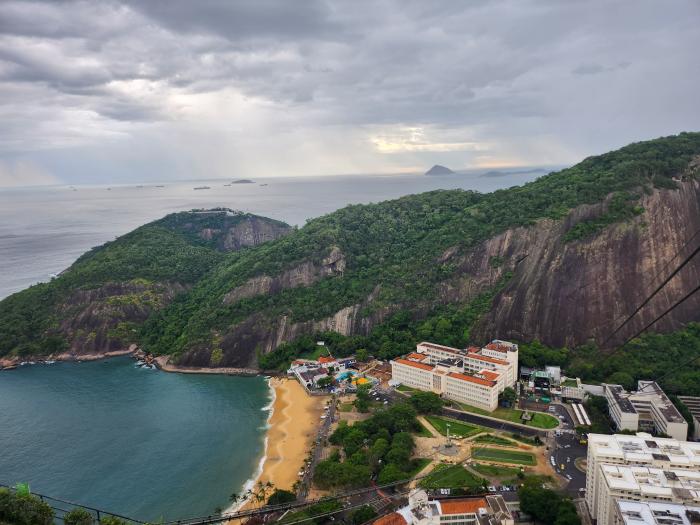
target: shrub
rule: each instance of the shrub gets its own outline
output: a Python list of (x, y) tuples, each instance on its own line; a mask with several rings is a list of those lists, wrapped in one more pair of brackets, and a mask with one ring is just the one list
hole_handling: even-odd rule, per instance
[(91, 513), (86, 510), (82, 508), (74, 508), (68, 513), (64, 516), (64, 525), (93, 525), (95, 520)]
[(4, 521), (14, 525), (53, 525), (54, 514), (52, 508), (35, 496), (31, 495), (17, 494), (7, 489), (0, 489), (0, 521)]

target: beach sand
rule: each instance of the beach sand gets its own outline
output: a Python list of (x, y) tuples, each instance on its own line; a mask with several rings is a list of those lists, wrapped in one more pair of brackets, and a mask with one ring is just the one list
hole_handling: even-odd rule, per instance
[[(273, 483), (275, 489), (293, 490), (293, 485), (299, 478), (298, 474), (302, 467), (316, 437), (319, 428), (324, 407), (329, 398), (325, 396), (309, 396), (301, 385), (295, 380), (284, 378), (270, 378), (270, 385), (275, 391), (275, 398), (267, 436), (266, 456), (260, 476), (256, 481)], [(241, 509), (249, 508), (254, 504), (248, 501)]]

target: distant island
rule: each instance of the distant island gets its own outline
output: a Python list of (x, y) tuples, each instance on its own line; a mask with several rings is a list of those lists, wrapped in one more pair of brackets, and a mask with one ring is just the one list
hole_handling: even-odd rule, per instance
[(232, 184), (250, 184), (254, 183), (254, 181), (249, 179), (239, 179), (234, 181), (233, 180)]
[(425, 174), (426, 175), (443, 175), (454, 174), (455, 172), (448, 168), (444, 166), (440, 165), (434, 165), (433, 167), (428, 170)]

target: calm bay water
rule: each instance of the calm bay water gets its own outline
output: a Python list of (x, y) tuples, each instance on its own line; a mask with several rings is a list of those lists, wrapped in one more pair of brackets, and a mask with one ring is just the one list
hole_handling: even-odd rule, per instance
[(269, 392), (264, 378), (174, 374), (136, 368), (133, 360), (125, 357), (101, 361), (20, 367), (17, 371), (0, 372), (0, 482), (10, 484), (28, 480), (33, 491), (85, 504), (143, 520), (172, 519), (209, 514), (218, 506), (227, 507), (230, 494), (240, 489), (256, 470), (263, 451)]

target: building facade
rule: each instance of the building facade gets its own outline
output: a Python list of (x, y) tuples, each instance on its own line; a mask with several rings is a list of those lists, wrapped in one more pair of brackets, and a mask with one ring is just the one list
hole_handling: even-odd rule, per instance
[(700, 507), (691, 505), (668, 503), (647, 502), (623, 500), (617, 500), (615, 507), (615, 512), (612, 525), (696, 525), (700, 523)]
[[(606, 478), (606, 467), (644, 467), (677, 473), (700, 473), (700, 443), (696, 443), (666, 438), (658, 438), (641, 432), (636, 435), (616, 435), (588, 434), (588, 443), (586, 485), (586, 503), (593, 519), (601, 512), (601, 505), (606, 508), (609, 516), (609, 503), (601, 503), (600, 496), (608, 493), (610, 477)], [(621, 492), (620, 497), (629, 496)]]
[(604, 391), (608, 404), (610, 415), (618, 430), (647, 431), (654, 431), (671, 437), (678, 440), (687, 440), (688, 425), (683, 417), (657, 383), (653, 381), (638, 381), (638, 391), (627, 393), (621, 385), (603, 384)]
[(404, 357), (391, 361), (392, 373), (392, 381), (416, 389), (433, 392), (451, 400), (467, 404), (489, 411), (495, 410), (498, 405), (498, 396), (505, 388), (513, 386), (517, 380), (518, 348), (515, 344), (497, 340), (482, 348), (473, 347), (463, 350), (427, 342), (418, 344), (415, 352)]

